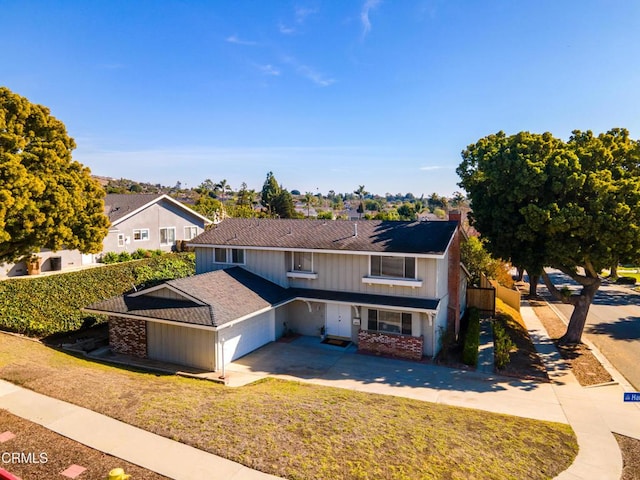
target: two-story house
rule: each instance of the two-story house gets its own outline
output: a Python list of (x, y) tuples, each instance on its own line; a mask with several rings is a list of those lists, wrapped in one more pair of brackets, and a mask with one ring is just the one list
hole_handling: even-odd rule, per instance
[(322, 334), (352, 341), (362, 350), (414, 359), (435, 355), (439, 350), (441, 337), (447, 328), (458, 330), (459, 322), (465, 304), (466, 278), (461, 272), (459, 220), (424, 222), (290, 220), (229, 218), (224, 220), (190, 242), (196, 252), (196, 275), (94, 304), (87, 311), (109, 315), (111, 347), (117, 352), (214, 370), (280, 337), (289, 331), (318, 337)]
[[(43, 249), (37, 253), (41, 258), (41, 272), (66, 270), (96, 263), (104, 253), (111, 252), (121, 253), (126, 251), (130, 253), (138, 249), (172, 251), (179, 240), (190, 241), (204, 231), (210, 220), (169, 196), (161, 194), (106, 194), (104, 201), (104, 212), (110, 220), (108, 235), (103, 239), (103, 251), (98, 254), (83, 254), (77, 250), (66, 250), (54, 251)], [(28, 272), (25, 261), (13, 263), (0, 264), (0, 277), (10, 277), (24, 275)]]

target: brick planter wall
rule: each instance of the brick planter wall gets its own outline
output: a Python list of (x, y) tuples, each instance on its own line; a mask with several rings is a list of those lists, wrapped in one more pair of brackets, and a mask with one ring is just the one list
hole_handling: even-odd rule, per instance
[(146, 358), (147, 354), (146, 322), (140, 320), (126, 319), (111, 317), (109, 319), (109, 344), (114, 352), (133, 356), (141, 358)]
[(364, 330), (360, 330), (358, 334), (358, 349), (367, 352), (387, 355), (414, 360), (421, 360), (423, 355), (424, 339), (422, 336), (418, 337), (376, 332), (371, 332)]

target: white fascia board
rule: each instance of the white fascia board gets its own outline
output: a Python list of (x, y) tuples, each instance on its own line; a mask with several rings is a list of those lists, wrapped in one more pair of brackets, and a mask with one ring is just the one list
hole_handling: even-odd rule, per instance
[(212, 221), (195, 211), (191, 209), (169, 196), (164, 194), (122, 217), (111, 224), (112, 227), (126, 220), (135, 215), (141, 211), (162, 200), (167, 200), (185, 211), (199, 218), (205, 222), (205, 224), (209, 224), (213, 222)]
[(243, 321), (247, 320), (263, 313), (265, 313), (271, 310), (275, 310), (276, 306), (269, 306), (238, 318), (229, 322), (217, 326), (216, 328), (218, 331), (222, 331), (227, 328), (229, 328)]
[(411, 253), (407, 252), (362, 251), (348, 250), (319, 249), (297, 248), (290, 248), (262, 246), (227, 245), (205, 244), (188, 243), (186, 246), (196, 248), (230, 248), (250, 250), (260, 250), (290, 252), (301, 252), (318, 253), (333, 254), (375, 256), (415, 257), (420, 258), (442, 259), (446, 256), (446, 251), (441, 254)]
[(444, 258), (448, 252), (449, 249), (455, 237), (458, 230), (460, 230), (460, 225), (457, 225), (456, 228), (451, 236), (443, 254), (440, 258)]
[(183, 322), (160, 319), (138, 315), (125, 314), (125, 313), (108, 312), (86, 308), (82, 308), (83, 312), (91, 313), (103, 315), (111, 317), (116, 317), (135, 320), (145, 321), (189, 328), (204, 330), (215, 331), (216, 327), (212, 326), (192, 324)]
[(156, 291), (167, 288), (187, 300), (191, 300), (201, 306), (206, 306), (207, 304), (183, 291), (169, 284), (164, 283), (156, 286), (145, 289), (130, 294), (127, 296), (135, 297), (140, 296)]

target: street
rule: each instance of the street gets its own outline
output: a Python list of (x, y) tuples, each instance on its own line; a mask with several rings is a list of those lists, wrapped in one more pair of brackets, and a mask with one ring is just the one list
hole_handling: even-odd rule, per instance
[[(640, 294), (634, 292), (627, 288), (603, 282), (595, 297), (588, 314), (587, 322), (583, 335), (595, 345), (636, 390), (640, 390)], [(565, 286), (577, 291), (581, 287), (569, 277), (557, 270), (548, 269), (547, 271), (554, 284), (560, 289)], [(573, 310), (573, 306), (553, 300), (545, 286), (541, 283), (538, 287), (538, 293), (551, 302), (568, 320)]]

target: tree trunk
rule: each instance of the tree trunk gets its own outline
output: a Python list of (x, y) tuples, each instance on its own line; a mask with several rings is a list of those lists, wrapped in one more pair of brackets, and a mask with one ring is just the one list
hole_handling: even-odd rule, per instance
[(613, 280), (618, 278), (617, 270), (618, 266), (617, 262), (616, 262), (611, 265), (609, 278)]
[(537, 284), (538, 286), (540, 276), (538, 275), (533, 275), (529, 273), (530, 288), (529, 293), (529, 297), (532, 298), (536, 298), (537, 296)]
[(524, 273), (524, 268), (517, 267), (517, 273), (516, 282), (521, 282), (523, 281)]
[(580, 344), (582, 335), (586, 322), (590, 306), (597, 291), (600, 285), (599, 280), (592, 284), (583, 286), (581, 293), (574, 304), (574, 310), (572, 314), (565, 334), (560, 338), (559, 343), (563, 345), (571, 345)]

